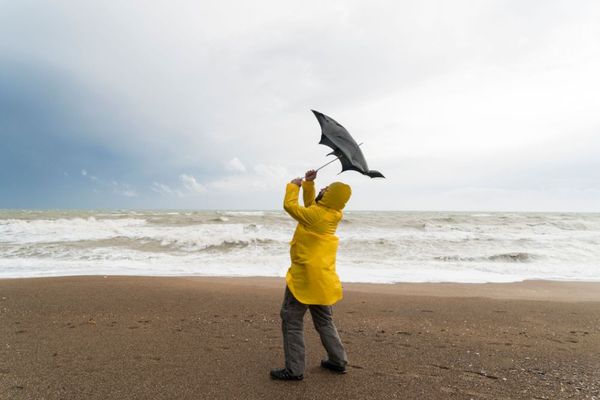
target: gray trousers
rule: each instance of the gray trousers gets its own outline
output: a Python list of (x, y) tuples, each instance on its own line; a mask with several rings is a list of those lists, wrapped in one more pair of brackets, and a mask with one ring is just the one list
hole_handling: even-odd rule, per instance
[(301, 303), (295, 298), (287, 286), (286, 287), (284, 298), (280, 313), (282, 321), (282, 327), (286, 369), (293, 375), (303, 375), (305, 367), (305, 350), (303, 330), (304, 315), (309, 308), (315, 328), (319, 334), (322, 343), (327, 353), (329, 361), (335, 365), (344, 366), (348, 363), (346, 354), (333, 321), (332, 306), (316, 305), (309, 305)]

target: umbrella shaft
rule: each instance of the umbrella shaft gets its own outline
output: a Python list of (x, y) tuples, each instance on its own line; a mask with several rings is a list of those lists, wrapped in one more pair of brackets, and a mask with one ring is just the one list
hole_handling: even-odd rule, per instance
[(336, 157), (336, 158), (323, 165), (314, 171), (318, 171), (328, 165), (339, 159), (339, 157)]
[[(328, 165), (332, 163), (340, 158), (340, 156), (339, 156), (334, 159), (323, 165), (314, 171), (318, 171)], [(357, 146), (362, 146), (363, 143), (361, 143)]]

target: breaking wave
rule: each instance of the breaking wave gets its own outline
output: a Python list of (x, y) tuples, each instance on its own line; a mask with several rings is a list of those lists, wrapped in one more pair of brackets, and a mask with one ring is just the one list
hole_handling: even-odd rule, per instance
[[(296, 223), (282, 211), (67, 211), (28, 211), (0, 210), (0, 277), (41, 276), (84, 274), (283, 276), (289, 265), (289, 245)], [(337, 268), (343, 281), (385, 282), (414, 281), (491, 282), (540, 279), (600, 280), (600, 214), (392, 212), (371, 212), (349, 211), (336, 231), (340, 239)]]
[(532, 254), (523, 252), (515, 252), (513, 253), (509, 253), (495, 254), (490, 256), (476, 257), (468, 257), (455, 255), (449, 256), (439, 256), (433, 258), (438, 261), (457, 262), (479, 262), (483, 261), (506, 262), (521, 263), (534, 261), (538, 257)]

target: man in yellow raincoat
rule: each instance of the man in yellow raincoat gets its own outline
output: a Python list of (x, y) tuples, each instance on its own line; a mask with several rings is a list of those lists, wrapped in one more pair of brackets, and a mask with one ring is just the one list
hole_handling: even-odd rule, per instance
[[(351, 187), (341, 182), (335, 182), (321, 190), (315, 199), (314, 180), (317, 174), (313, 169), (306, 173), (304, 182), (300, 177), (287, 184), (284, 205), (285, 211), (298, 222), (290, 247), (291, 265), (286, 276), (286, 288), (281, 312), (285, 359), (285, 368), (271, 370), (271, 378), (281, 380), (302, 380), (305, 367), (305, 356), (303, 332), (303, 319), (307, 309), (310, 310), (314, 325), (327, 352), (328, 358), (320, 362), (322, 367), (337, 373), (346, 373), (347, 357), (332, 318), (332, 306), (342, 298), (342, 286), (336, 271), (336, 258), (338, 239), (335, 233), (342, 216), (342, 210), (351, 196)], [(300, 186), (303, 190), (304, 208), (298, 204)]]

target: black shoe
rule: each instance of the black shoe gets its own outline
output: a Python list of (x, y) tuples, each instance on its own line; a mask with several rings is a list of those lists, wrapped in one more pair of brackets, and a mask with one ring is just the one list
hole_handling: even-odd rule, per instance
[(321, 363), (321, 367), (337, 373), (340, 374), (344, 374), (347, 372), (345, 366), (339, 366), (332, 363), (328, 360), (322, 360)]
[(270, 371), (270, 375), (272, 379), (277, 380), (286, 380), (299, 381), (303, 380), (303, 375), (293, 375), (289, 373), (287, 369), (283, 368), (281, 369), (274, 369)]

